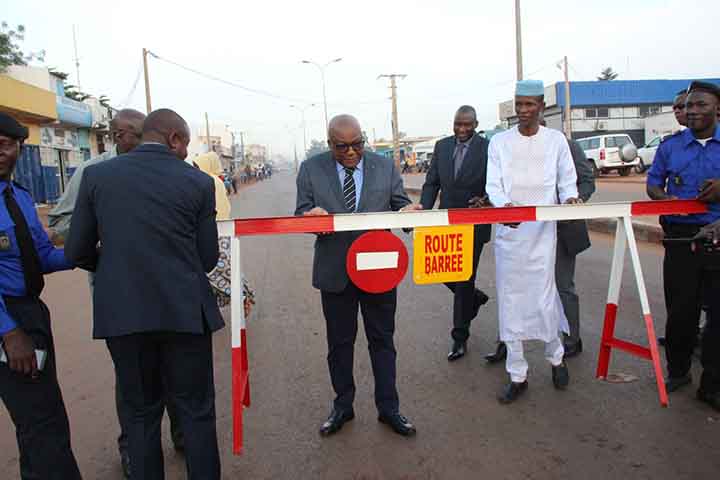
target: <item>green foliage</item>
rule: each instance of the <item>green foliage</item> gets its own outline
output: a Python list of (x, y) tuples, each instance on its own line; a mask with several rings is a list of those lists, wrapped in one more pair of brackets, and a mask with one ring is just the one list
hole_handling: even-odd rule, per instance
[(614, 71), (611, 67), (607, 67), (601, 71), (601, 75), (596, 78), (600, 81), (611, 81), (617, 78), (618, 77), (618, 73), (614, 72)]
[(0, 25), (0, 73), (7, 71), (7, 68), (13, 65), (27, 65), (28, 62), (36, 60), (43, 62), (45, 57), (45, 50), (24, 54), (20, 45), (24, 40), (26, 30), (23, 25), (17, 25), (14, 30), (4, 20)]

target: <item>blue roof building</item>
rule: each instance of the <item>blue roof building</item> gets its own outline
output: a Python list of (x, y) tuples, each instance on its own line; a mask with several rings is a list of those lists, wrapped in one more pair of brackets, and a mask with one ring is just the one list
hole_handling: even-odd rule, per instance
[[(672, 111), (672, 102), (679, 91), (686, 89), (693, 79), (658, 80), (633, 80), (587, 81), (570, 82), (570, 97), (572, 132), (573, 139), (602, 134), (625, 133), (630, 134), (636, 144), (641, 145), (645, 143), (645, 118)], [(545, 118), (549, 127), (564, 130), (565, 83), (559, 82), (546, 87), (545, 92), (546, 113)], [(517, 123), (513, 99), (499, 104), (499, 119), (513, 125)], [(720, 85), (720, 78), (708, 78), (702, 80)]]

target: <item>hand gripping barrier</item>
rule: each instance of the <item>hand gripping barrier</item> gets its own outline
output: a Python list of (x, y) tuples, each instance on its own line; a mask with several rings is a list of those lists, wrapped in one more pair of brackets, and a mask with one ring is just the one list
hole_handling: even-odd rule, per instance
[[(343, 214), (320, 216), (275, 217), (240, 219), (218, 222), (218, 235), (231, 237), (232, 285), (231, 323), (232, 341), (233, 453), (242, 454), (242, 408), (250, 405), (246, 328), (243, 301), (240, 242), (241, 236), (312, 233), (409, 228), (470, 224), (484, 224), (541, 221), (582, 220), (602, 218), (617, 218), (617, 225), (605, 317), (596, 375), (604, 379), (607, 375), (612, 350), (617, 349), (652, 362), (656, 378), (661, 406), (667, 407), (668, 402), (654, 329), (636, 241), (630, 218), (636, 216), (704, 213), (707, 209), (704, 204), (691, 200), (670, 200), (547, 206), (528, 206), (516, 207)], [(614, 334), (626, 248), (629, 248), (642, 309), (649, 348), (616, 338)]]

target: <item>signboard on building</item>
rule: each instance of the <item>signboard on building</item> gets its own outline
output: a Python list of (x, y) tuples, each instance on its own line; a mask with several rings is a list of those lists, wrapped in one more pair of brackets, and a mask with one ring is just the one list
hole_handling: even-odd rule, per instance
[(90, 128), (93, 123), (92, 113), (90, 107), (84, 103), (73, 100), (63, 96), (57, 96), (57, 104), (56, 102), (58, 118), (61, 122), (82, 127)]

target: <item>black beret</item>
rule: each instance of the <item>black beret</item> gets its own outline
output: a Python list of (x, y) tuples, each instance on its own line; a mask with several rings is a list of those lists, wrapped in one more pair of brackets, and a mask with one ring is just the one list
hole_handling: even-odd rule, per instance
[(699, 81), (694, 81), (690, 83), (688, 89), (688, 93), (695, 92), (695, 91), (709, 93), (715, 96), (720, 100), (720, 88), (717, 84), (707, 82)]
[(23, 141), (28, 138), (28, 129), (15, 120), (12, 116), (2, 112), (0, 112), (0, 135), (4, 135), (14, 139)]

